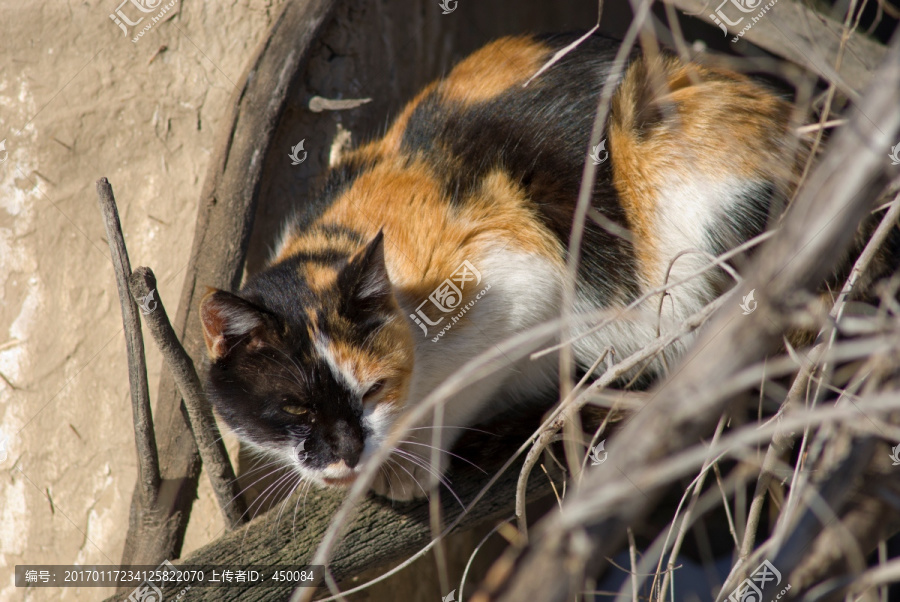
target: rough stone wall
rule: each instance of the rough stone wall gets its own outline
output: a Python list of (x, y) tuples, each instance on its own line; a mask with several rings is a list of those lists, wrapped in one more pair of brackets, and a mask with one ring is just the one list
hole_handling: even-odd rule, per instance
[[(117, 564), (121, 556), (136, 468), (122, 325), (111, 262), (94, 190), (94, 180), (106, 175), (114, 185), (132, 265), (151, 265), (158, 275), (160, 295), (177, 305), (192, 239), (197, 202), (214, 135), (238, 77), (279, 10), (282, 0), (240, 0), (232, 2), (177, 0), (167, 14), (135, 43), (107, 16), (118, 8), (118, 0), (78, 2), (0, 0), (0, 140), (6, 140), (0, 161), (0, 430), (8, 439), (5, 454), (0, 450), (0, 600), (97, 600), (110, 591), (95, 589), (35, 589), (26, 594), (12, 585), (15, 564)], [(223, 527), (204, 477), (185, 542), (185, 552), (211, 540)], [(161, 360), (145, 332), (152, 397), (159, 379)], [(130, 33), (141, 28), (172, 0), (166, 0)], [(122, 10), (134, 22), (140, 14), (129, 2)]]

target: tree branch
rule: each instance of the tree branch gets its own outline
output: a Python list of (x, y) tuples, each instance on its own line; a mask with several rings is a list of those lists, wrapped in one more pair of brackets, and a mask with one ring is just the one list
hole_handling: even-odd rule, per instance
[[(192, 361), (179, 341), (170, 323), (163, 303), (159, 295), (155, 276), (150, 268), (138, 267), (129, 278), (131, 292), (137, 302), (147, 298), (149, 311), (143, 310), (148, 327), (162, 354), (167, 367), (172, 374), (179, 391), (184, 400), (196, 444), (227, 526), (230, 530), (246, 522), (244, 517), (246, 509), (239, 486), (210, 406)], [(151, 310), (149, 304), (152, 295), (156, 296)]]
[[(296, 495), (275, 512), (267, 513), (186, 557), (176, 565), (216, 565), (230, 568), (249, 564), (270, 566), (291, 565), (299, 568), (309, 563), (318, 542), (341, 503), (343, 496), (341, 491), (313, 489), (306, 495)], [(328, 566), (336, 581), (344, 582), (366, 571), (409, 556), (432, 543), (428, 501), (392, 504), (389, 500), (368, 496), (359, 506), (357, 516)], [(469, 513), (461, 516), (461, 508), (456, 499), (445, 490), (440, 493), (441, 513), (449, 521), (460, 519), (452, 532), (459, 532), (484, 524), (508, 518), (513, 512), (517, 478), (517, 470), (507, 470), (492, 488), (492, 495), (484, 497)], [(236, 584), (227, 588), (205, 587), (191, 589), (190, 600), (199, 602), (284, 600), (290, 593), (290, 586), (282, 590), (267, 588), (242, 588)], [(460, 462), (448, 474), (455, 492), (466, 506), (478, 494), (489, 477), (470, 465)], [(471, 459), (489, 474), (494, 474), (507, 456), (499, 450), (508, 450), (501, 441), (484, 443), (483, 436), (469, 439), (478, 456), (467, 453)], [(553, 493), (548, 479), (533, 479), (527, 490), (531, 501), (538, 502)], [(165, 600), (180, 590), (164, 590)], [(126, 596), (119, 594), (108, 600), (124, 600)], [(557, 471), (551, 471), (553, 478), (561, 478)]]
[(107, 237), (114, 268), (126, 340), (130, 389), (138, 463), (138, 490), (140, 494), (137, 500), (143, 509), (149, 509), (156, 504), (161, 482), (157, 447), (151, 411), (142, 333), (136, 305), (132, 300), (127, 283), (131, 270), (112, 187), (106, 177), (97, 181), (98, 200), (104, 220)]
[[(885, 55), (885, 47), (861, 34), (855, 32), (850, 35), (844, 59), (837, 71), (832, 67), (838, 54), (843, 29), (842, 24), (794, 0), (778, 0), (774, 7), (748, 30), (743, 37), (754, 44), (805, 68), (834, 83), (846, 94), (850, 95), (865, 88)], [(721, 5), (721, 0), (664, 0), (674, 5), (684, 13), (702, 20), (713, 27), (717, 25), (708, 17)], [(739, 32), (731, 29), (726, 37), (730, 40)]]

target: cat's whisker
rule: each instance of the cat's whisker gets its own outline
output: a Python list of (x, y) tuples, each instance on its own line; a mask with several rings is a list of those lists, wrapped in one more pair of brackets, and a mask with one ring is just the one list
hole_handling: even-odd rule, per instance
[(279, 362), (275, 361), (287, 370), (288, 373), (295, 377), (296, 383), (301, 387), (306, 386), (305, 380), (305, 376), (299, 365), (297, 364), (295, 359), (280, 349), (275, 349), (291, 362), (295, 369), (293, 371)]
[[(302, 381), (294, 375), (294, 371), (277, 360), (273, 358), (270, 358), (272, 361), (280, 366), (290, 375), (294, 378), (296, 382), (290, 380), (285, 377), (281, 374), (273, 372), (268, 375), (270, 376), (275, 376), (287, 380), (293, 384), (297, 384), (303, 386)], [(283, 355), (288, 356), (283, 351), (277, 350)]]
[(416, 430), (435, 429), (443, 429), (466, 430), (476, 432), (493, 436), (499, 436), (498, 434), (475, 428), (466, 427), (462, 426), (422, 426), (418, 427), (409, 428), (410, 431)]
[[(268, 515), (272, 513), (274, 509), (274, 507), (283, 502), (290, 493), (299, 475), (293, 473), (289, 478), (285, 479), (284, 483), (273, 493), (271, 501), (266, 511), (266, 520), (268, 520)], [(277, 513), (276, 515), (276, 522), (277, 520)]]
[[(450, 485), (450, 481), (436, 470), (427, 462), (423, 458), (405, 450), (393, 448), (393, 453), (420, 467), (425, 470), (435, 478), (442, 485), (449, 491), (465, 511), (465, 505)], [(403, 467), (398, 462), (398, 466)]]
[[(384, 475), (385, 481), (387, 482), (390, 493), (391, 502), (393, 507), (394, 497), (394, 493), (392, 479), (390, 478), (390, 474), (386, 471), (387, 464), (386, 464), (379, 467), (379, 469)], [(393, 470), (392, 466), (390, 470)]]
[(240, 480), (247, 477), (247, 476), (263, 470), (268, 467), (276, 466), (283, 462), (276, 460), (267, 463), (253, 468), (247, 471), (236, 476), (235, 478), (228, 481), (229, 485), (236, 481)]
[[(293, 481), (291, 478), (287, 478), (272, 494), (271, 501), (263, 514), (264, 518), (263, 520), (265, 525), (269, 525), (268, 524), (272, 514), (275, 513), (275, 508), (279, 503), (279, 499), (283, 504), (285, 492), (290, 490), (290, 486)], [(277, 526), (277, 512), (276, 514), (276, 519), (271, 527), (273, 535)]]
[(289, 473), (284, 475), (283, 475), (277, 479), (271, 484), (267, 486), (248, 509), (248, 513), (256, 505), (256, 512), (249, 518), (254, 519), (260, 514), (260, 511), (268, 498), (274, 493), (275, 488), (279, 487), (286, 480), (292, 475)]
[(406, 440), (402, 440), (398, 443), (413, 445), (418, 445), (438, 450), (440, 453), (444, 453), (465, 462), (485, 474), (489, 474), (480, 467), (469, 460), (457, 454), (445, 450), (429, 444)]
[[(257, 506), (257, 513), (251, 516), (251, 520), (256, 518), (259, 510), (261, 510), (266, 499), (274, 492), (274, 488), (280, 487), (282, 483), (292, 475), (289, 473), (284, 475), (266, 488), (261, 496), (259, 497), (248, 507), (247, 512), (250, 512), (254, 505)], [(241, 545), (241, 552), (243, 548), (249, 528), (245, 532), (242, 538)]]
[(310, 481), (304, 493), (303, 503), (303, 507), (304, 517), (306, 516), (306, 503), (309, 495), (313, 490), (315, 483)]
[[(437, 482), (445, 487), (451, 494), (465, 512), (465, 505), (453, 489), (447, 480), (438, 473), (433, 470), (422, 461), (410, 457), (406, 457), (407, 461), (420, 467), (436, 478)], [(398, 467), (399, 467), (410, 475), (420, 488), (425, 494), (425, 490), (416, 478), (400, 463), (395, 461)]]
[[(450, 480), (443, 475), (436, 469), (431, 464), (428, 460), (410, 452), (406, 452), (405, 454), (397, 454), (401, 457), (420, 467), (436, 478), (439, 483), (443, 485), (453, 493)], [(405, 450), (397, 450), (398, 452)]]
[(290, 475), (286, 474), (278, 478), (266, 488), (254, 502), (255, 509), (251, 519), (252, 520), (262, 514), (267, 501), (290, 477)]
[(253, 462), (264, 461), (284, 461), (283, 457), (272, 451), (266, 451), (253, 447), (246, 447), (242, 450)]
[(429, 460), (410, 451), (399, 448), (393, 448), (393, 454), (407, 459), (413, 462), (424, 469), (428, 470), (433, 475), (437, 473)]
[(233, 503), (237, 497), (241, 496), (251, 488), (257, 483), (263, 480), (268, 477), (277, 473), (277, 469), (273, 469), (255, 479), (245, 487), (241, 490), (238, 493), (229, 503)]
[(297, 508), (298, 510), (301, 498), (303, 502), (303, 507), (304, 517), (306, 514), (306, 499), (311, 488), (314, 483), (310, 480), (306, 481), (302, 491), (296, 502), (293, 514), (292, 525), (292, 534), (296, 528), (296, 524)]
[(302, 480), (302, 476), (295, 472), (291, 473), (292, 478), (287, 479), (285, 483), (273, 497), (270, 507), (278, 503), (278, 500), (283, 501), (291, 496), (295, 488), (298, 481)]
[[(390, 469), (398, 480), (400, 479), (399, 475), (391, 464), (396, 462), (389, 457), (387, 462), (382, 465), (382, 470), (386, 467)], [(393, 496), (393, 482), (390, 478), (390, 475), (388, 475), (388, 485), (391, 493), (392, 505), (393, 506), (394, 499)]]
[(273, 359), (274, 362), (282, 366), (289, 374), (293, 379), (288, 378), (281, 374), (275, 373), (271, 373), (270, 376), (275, 376), (291, 383), (293, 385), (295, 384), (303, 386), (295, 376), (294, 377), (293, 371), (276, 360)]
[(278, 526), (282, 515), (287, 504), (300, 486), (304, 481), (303, 476), (298, 474), (296, 479), (291, 486), (287, 494), (282, 502), (277, 516), (276, 517), (274, 531), (277, 533)]
[[(407, 473), (420, 489), (427, 498), (427, 492), (423, 486), (419, 482), (412, 473), (399, 463), (394, 460), (393, 463), (397, 465), (400, 469)], [(401, 482), (400, 485), (403, 488), (405, 494), (405, 487)]]

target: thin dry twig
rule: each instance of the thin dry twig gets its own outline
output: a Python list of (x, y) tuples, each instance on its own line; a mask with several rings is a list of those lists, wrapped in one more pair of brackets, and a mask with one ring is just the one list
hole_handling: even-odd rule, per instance
[(114, 267), (126, 340), (128, 360), (130, 390), (138, 460), (140, 499), (142, 507), (147, 511), (155, 506), (161, 483), (158, 454), (150, 404), (143, 340), (138, 311), (129, 291), (128, 279), (131, 274), (130, 263), (125, 245), (113, 190), (106, 177), (97, 181), (98, 200), (105, 224), (106, 232)]
[[(855, 263), (829, 315), (834, 321), (834, 327), (842, 317), (847, 297), (852, 293), (858, 281), (867, 271), (873, 259), (900, 217), (900, 194), (895, 199)], [(755, 537), (765, 495), (773, 477), (771, 470), (777, 458), (787, 452), (793, 439), (793, 434), (779, 431), (768, 447), (751, 505), (745, 535), (740, 552), (740, 557), (743, 561), (748, 558), (754, 546)], [(780, 412), (781, 415), (796, 408), (801, 393), (806, 387), (827, 346), (821, 345), (815, 348), (810, 355), (811, 359), (798, 374), (793, 383)], [(824, 330), (819, 332), (819, 338), (827, 334)], [(831, 343), (835, 329), (831, 328)]]
[[(570, 578), (574, 575), (557, 559), (566, 558), (567, 565), (596, 571), (624, 537), (623, 527), (641, 518), (660, 493), (659, 485), (649, 482), (639, 498), (631, 495), (626, 505), (609, 497), (618, 486), (633, 492), (632, 474), (654, 458), (665, 457), (706, 431), (728, 402), (719, 386), (750, 360), (763, 357), (771, 344), (779, 339), (785, 326), (782, 309), (798, 290), (814, 290), (829, 269), (835, 249), (845, 248), (862, 217), (868, 212), (870, 202), (886, 185), (884, 154), (900, 131), (900, 110), (895, 101), (900, 92), (900, 40), (894, 42), (876, 78), (879, 85), (870, 87), (861, 105), (854, 110), (848, 127), (839, 129), (828, 152), (791, 208), (780, 231), (752, 262), (745, 281), (763, 291), (757, 312), (738, 320), (724, 314), (710, 324), (697, 343), (697, 351), (683, 362), (683, 368), (662, 387), (666, 396), (642, 410), (614, 436), (611, 449), (619, 438), (628, 441), (628, 446), (618, 446), (617, 465), (624, 477), (603, 470), (587, 476), (580, 489), (567, 497), (565, 513), (552, 512), (542, 523), (538, 539), (526, 546), (523, 558), (505, 562), (511, 568), (479, 594), (478, 600), (494, 599), (493, 592), (502, 600), (516, 600), (528, 595), (549, 601), (563, 600), (572, 594)], [(574, 529), (584, 534), (576, 541)], [(540, 565), (541, 579), (534, 578)]]
[(139, 303), (145, 299), (150, 300), (155, 295), (153, 308), (144, 314), (147, 325), (162, 354), (167, 367), (172, 374), (186, 407), (192, 430), (200, 455), (228, 529), (232, 529), (244, 523), (246, 510), (241, 491), (210, 406), (192, 361), (175, 334), (158, 291), (155, 275), (149, 268), (139, 267), (130, 276), (128, 280), (134, 300)]
[[(692, 485), (693, 490), (690, 502), (686, 510), (677, 534), (676, 539), (669, 554), (669, 560), (667, 564), (667, 569), (659, 590), (660, 598), (668, 588), (671, 577), (675, 564), (675, 560), (681, 549), (694, 508), (700, 496), (708, 470), (717, 464), (711, 459), (705, 462), (697, 479)], [(712, 445), (718, 440), (725, 426), (726, 420), (724, 414), (720, 419), (713, 436)]]

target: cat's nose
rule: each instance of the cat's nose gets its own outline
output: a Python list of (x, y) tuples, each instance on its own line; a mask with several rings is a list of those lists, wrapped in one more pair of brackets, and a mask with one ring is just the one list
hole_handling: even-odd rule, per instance
[(357, 433), (347, 424), (345, 427), (336, 429), (336, 434), (333, 446), (334, 453), (347, 464), (348, 468), (353, 468), (358, 464), (364, 448), (364, 444), (361, 436)]

